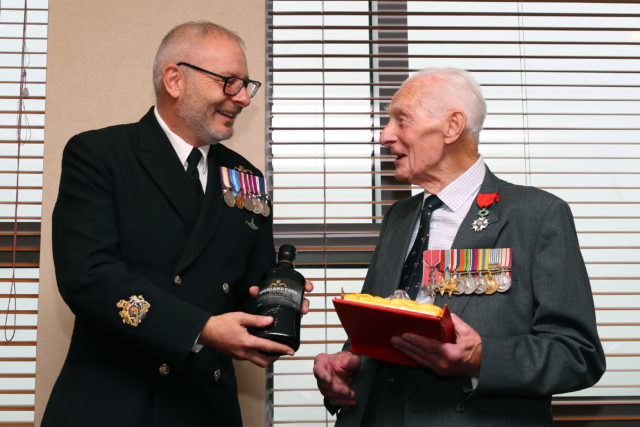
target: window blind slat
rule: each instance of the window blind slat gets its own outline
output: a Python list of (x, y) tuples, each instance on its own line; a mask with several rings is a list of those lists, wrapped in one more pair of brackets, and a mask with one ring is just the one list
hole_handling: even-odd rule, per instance
[[(568, 423), (572, 420), (635, 419), (620, 411), (636, 410), (640, 393), (640, 323), (632, 321), (640, 309), (640, 218), (637, 213), (640, 198), (637, 163), (640, 158), (640, 128), (636, 122), (640, 112), (640, 36), (635, 22), (640, 15), (640, 4), (632, 2), (526, 2), (336, 1), (301, 2), (272, 0), (267, 3), (268, 91), (268, 171), (272, 193), (276, 243), (292, 242), (299, 247), (299, 265), (305, 275), (314, 278), (317, 295), (309, 295), (313, 311), (303, 319), (303, 346), (294, 358), (283, 358), (273, 366), (271, 425), (333, 425), (334, 418), (325, 412), (310, 369), (315, 353), (338, 351), (345, 336), (330, 301), (342, 291), (359, 292), (385, 211), (395, 200), (421, 191), (416, 187), (393, 181), (393, 158), (376, 144), (387, 119), (386, 108), (399, 85), (410, 73), (429, 66), (453, 66), (471, 70), (482, 86), (489, 108), (485, 129), (481, 135), (481, 153), (494, 172), (512, 182), (540, 187), (568, 201), (573, 211), (581, 247), (592, 284), (599, 328), (610, 368), (598, 385), (588, 390), (554, 399), (556, 422)], [(589, 407), (608, 413), (606, 418)]]
[(0, 4), (0, 91), (0, 303), (2, 319), (0, 349), (0, 426), (33, 426), (35, 366), (35, 350), (37, 326), (37, 297), (42, 186), (43, 129), (46, 71), (47, 2), (43, 0), (8, 0)]

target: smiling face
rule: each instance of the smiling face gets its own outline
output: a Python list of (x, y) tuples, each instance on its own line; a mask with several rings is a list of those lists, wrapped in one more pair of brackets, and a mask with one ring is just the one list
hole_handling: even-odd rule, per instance
[(448, 123), (446, 112), (438, 111), (438, 93), (433, 86), (433, 81), (409, 81), (395, 94), (389, 108), (390, 120), (380, 136), (380, 143), (388, 148), (395, 157), (395, 177), (399, 180), (422, 186), (424, 182), (436, 176), (442, 167), (445, 154), (446, 144), (445, 140)]
[[(179, 126), (183, 129), (183, 138), (195, 146), (200, 146), (215, 143), (230, 138), (233, 134), (233, 127), (236, 117), (244, 108), (250, 104), (250, 99), (245, 87), (235, 96), (229, 96), (224, 93), (224, 80), (181, 65), (180, 70), (185, 78), (180, 96), (176, 98), (175, 113), (180, 120)], [(248, 78), (248, 73), (246, 60), (243, 50), (235, 40), (225, 36), (210, 36), (198, 43), (196, 48), (189, 61), (197, 66), (224, 76)]]

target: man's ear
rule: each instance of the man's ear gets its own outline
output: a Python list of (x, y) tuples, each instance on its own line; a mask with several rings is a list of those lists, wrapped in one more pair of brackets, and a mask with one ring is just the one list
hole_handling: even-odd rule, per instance
[(173, 98), (176, 99), (183, 93), (185, 84), (185, 80), (184, 75), (182, 71), (178, 65), (174, 64), (170, 64), (164, 69), (162, 77), (162, 83), (166, 93)]
[(458, 140), (464, 131), (466, 127), (466, 118), (463, 112), (459, 111), (454, 111), (448, 116), (447, 126), (445, 130), (445, 138), (444, 142), (448, 144), (452, 143)]

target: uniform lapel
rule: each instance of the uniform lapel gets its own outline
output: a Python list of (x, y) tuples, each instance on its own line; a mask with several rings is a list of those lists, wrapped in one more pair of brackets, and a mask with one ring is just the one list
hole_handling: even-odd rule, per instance
[[(494, 248), (498, 237), (508, 219), (502, 214), (504, 203), (508, 203), (508, 200), (502, 200), (499, 202), (495, 203), (488, 208), (490, 212), (487, 217), (489, 221), (489, 225), (483, 230), (477, 232), (472, 229), (471, 224), (478, 216), (478, 212), (479, 208), (474, 200), (468, 212), (459, 228), (451, 248), (459, 249), (480, 248)], [(442, 306), (446, 303), (455, 314), (461, 314), (466, 306), (473, 296), (454, 296), (450, 297), (437, 294), (435, 304)], [(501, 181), (487, 168), (479, 193), (500, 193)]]
[(216, 149), (217, 145), (211, 145), (209, 151), (207, 160), (208, 174), (208, 179), (204, 198), (200, 212), (192, 232), (177, 267), (178, 271), (185, 268), (196, 259), (198, 255), (202, 252), (213, 236), (219, 225), (224, 207), (223, 206), (223, 199), (221, 195), (221, 187), (219, 167), (216, 161)]
[(394, 222), (388, 225), (389, 231), (385, 234), (389, 236), (388, 240), (380, 243), (381, 250), (384, 250), (379, 261), (383, 268), (382, 292), (379, 294), (385, 297), (392, 294), (398, 288), (407, 250), (411, 243), (412, 232), (420, 214), (423, 198), (423, 193), (413, 196), (405, 205), (397, 205), (398, 212), (394, 212)]
[(188, 228), (191, 230), (196, 221), (200, 208), (200, 202), (195, 191), (185, 191), (185, 188), (194, 189), (176, 153), (164, 132), (156, 120), (152, 108), (140, 121), (139, 145), (136, 149), (136, 153), (143, 166), (160, 189)]

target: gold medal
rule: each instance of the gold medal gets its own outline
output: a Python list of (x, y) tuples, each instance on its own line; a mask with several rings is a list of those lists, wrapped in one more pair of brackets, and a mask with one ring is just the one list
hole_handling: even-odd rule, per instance
[(447, 281), (446, 287), (446, 291), (449, 297), (451, 297), (453, 292), (455, 292), (457, 288), (458, 282), (459, 281), (452, 277), (449, 281)]
[(490, 274), (486, 275), (488, 285), (485, 294), (490, 295), (496, 292), (499, 286), (499, 284), (498, 280)]
[(244, 205), (244, 203), (243, 199), (240, 195), (236, 195), (235, 198), (235, 206), (240, 209), (243, 209)]
[(264, 203), (262, 213), (263, 216), (268, 217), (270, 214), (270, 208), (267, 200), (265, 200)]

